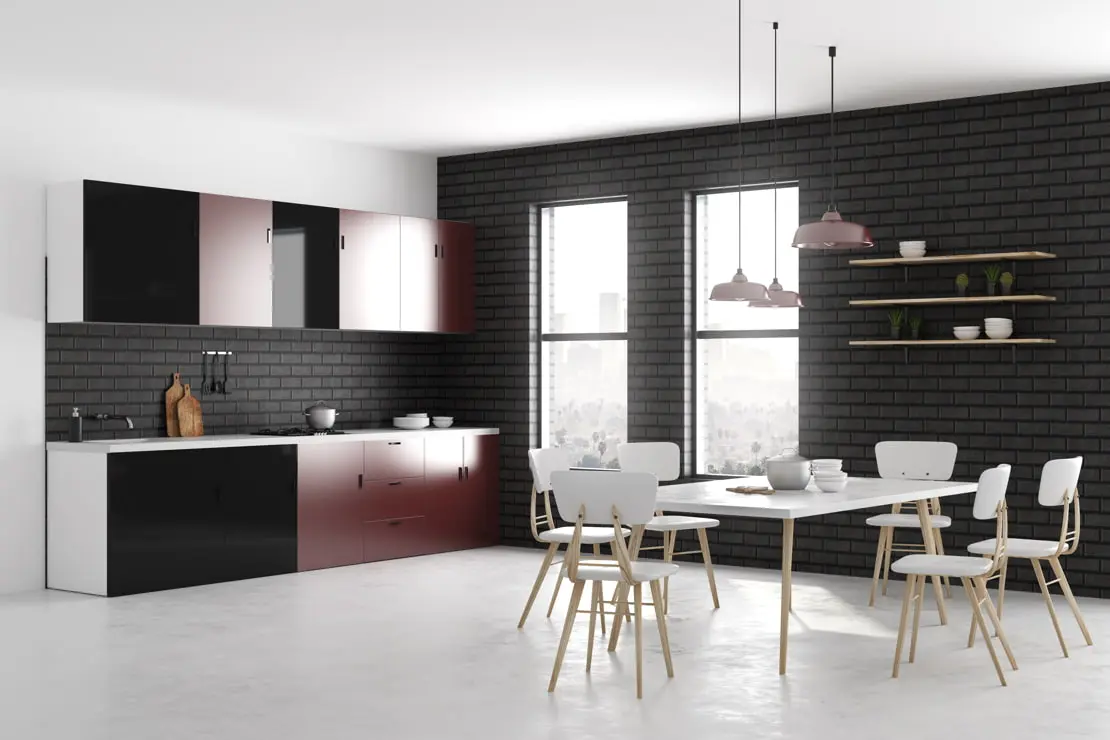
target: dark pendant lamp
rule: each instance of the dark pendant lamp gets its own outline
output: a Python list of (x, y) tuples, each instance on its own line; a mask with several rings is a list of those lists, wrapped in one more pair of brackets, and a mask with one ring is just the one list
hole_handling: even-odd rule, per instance
[(830, 163), (832, 179), (828, 209), (820, 221), (800, 226), (794, 235), (793, 246), (800, 249), (839, 251), (866, 249), (874, 246), (868, 229), (864, 226), (843, 220), (835, 205), (835, 190), (836, 150), (834, 142), (835, 134), (835, 75), (834, 70), (836, 46), (829, 46), (830, 68)]
[[(751, 307), (762, 308), (799, 308), (804, 307), (798, 292), (784, 290), (777, 277), (777, 252), (778, 248), (777, 225), (778, 210), (777, 203), (778, 187), (777, 178), (773, 181), (774, 213), (773, 242), (775, 275), (772, 283), (768, 288), (768, 300), (750, 303)], [(778, 35), (779, 23), (775, 21), (772, 25), (774, 33), (774, 59), (773, 63), (774, 77), (773, 139), (774, 153), (777, 158), (779, 145), (777, 118), (777, 85)]]
[[(709, 301), (729, 301), (747, 304), (768, 300), (767, 289), (762, 284), (749, 282), (742, 269), (742, 208), (740, 202), (740, 193), (738, 188), (738, 269), (731, 281), (715, 285), (710, 293)], [(739, 4), (740, 16), (739, 28), (740, 34), (738, 61), (738, 68), (740, 79), (738, 90), (740, 97), (738, 104), (738, 144), (737, 148), (738, 172), (742, 170), (742, 108), (742, 25), (743, 6), (741, 0)]]

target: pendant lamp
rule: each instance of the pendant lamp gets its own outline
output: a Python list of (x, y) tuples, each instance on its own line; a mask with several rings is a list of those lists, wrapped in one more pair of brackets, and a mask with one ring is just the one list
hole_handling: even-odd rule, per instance
[[(729, 301), (749, 304), (754, 301), (768, 301), (767, 289), (762, 284), (750, 282), (744, 274), (742, 268), (742, 211), (738, 189), (738, 269), (731, 281), (715, 285), (710, 293), (709, 301)], [(737, 88), (741, 98), (738, 102), (738, 136), (737, 157), (738, 171), (742, 169), (742, 104), (742, 29), (743, 1), (739, 0), (740, 19), (739, 24), (740, 40), (738, 58), (738, 69), (740, 80)]]
[[(773, 183), (774, 205), (773, 211), (774, 217), (773, 235), (774, 265), (775, 276), (772, 283), (768, 287), (768, 300), (750, 303), (751, 307), (764, 308), (799, 308), (804, 307), (798, 292), (784, 290), (777, 277), (777, 254), (778, 248), (777, 225), (778, 209), (777, 205), (778, 185), (776, 178)], [(774, 57), (773, 61), (774, 79), (773, 89), (774, 93), (773, 122), (773, 152), (777, 158), (779, 144), (777, 120), (777, 85), (778, 35), (779, 23), (775, 21), (772, 25), (774, 33)]]
[(831, 183), (828, 209), (820, 221), (800, 226), (794, 235), (793, 246), (800, 249), (807, 249), (831, 251), (841, 251), (872, 248), (874, 245), (868, 229), (864, 226), (843, 220), (835, 205), (835, 190), (836, 150), (834, 142), (835, 134), (835, 66), (836, 46), (829, 46), (830, 68), (830, 132), (829, 137), (830, 151)]

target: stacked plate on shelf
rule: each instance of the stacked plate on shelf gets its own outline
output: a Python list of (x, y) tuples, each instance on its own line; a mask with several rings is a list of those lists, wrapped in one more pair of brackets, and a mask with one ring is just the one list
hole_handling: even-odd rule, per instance
[(1013, 324), (1012, 319), (1004, 318), (985, 318), (985, 327), (987, 336), (992, 339), (1006, 339), (1010, 338), (1013, 332)]

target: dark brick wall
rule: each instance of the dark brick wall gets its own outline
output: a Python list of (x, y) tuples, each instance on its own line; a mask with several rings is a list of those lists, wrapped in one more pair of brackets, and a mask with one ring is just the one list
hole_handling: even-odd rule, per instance
[(201, 384), (201, 351), (226, 350), (234, 352), (229, 369), (230, 396), (201, 395), (206, 434), (244, 433), (264, 427), (304, 425), (303, 408), (321, 399), (340, 410), (336, 428), (389, 424), (391, 417), (415, 411), (453, 414), (443, 392), (443, 337), (436, 335), (145, 325), (78, 324), (48, 324), (46, 340), (47, 439), (66, 440), (72, 406), (80, 407), (83, 414), (114, 413), (131, 416), (136, 430), (128, 434), (121, 421), (85, 421), (85, 432), (91, 438), (161, 435), (165, 429), (164, 394), (176, 369), (197, 390)]
[[(956, 477), (973, 479), (986, 465), (1014, 464), (1011, 488), (1012, 536), (1055, 537), (1055, 518), (1034, 504), (1037, 471), (1050, 456), (1085, 455), (1083, 548), (1067, 564), (1078, 592), (1110, 597), (1110, 503), (1104, 509), (1102, 484), (1110, 475), (1110, 341), (1107, 337), (1110, 249), (1110, 83), (853, 112), (838, 116), (838, 205), (847, 218), (869, 225), (879, 246), (872, 254), (894, 256), (899, 239), (925, 238), (933, 252), (1038, 248), (1059, 254), (1058, 261), (1016, 264), (1018, 290), (1055, 294), (1058, 303), (1016, 308), (1016, 332), (1057, 339), (1057, 346), (1017, 350), (955, 348), (912, 350), (848, 349), (848, 339), (883, 337), (887, 330), (884, 310), (848, 308), (850, 298), (949, 294), (956, 273), (967, 268), (982, 291), (981, 271), (972, 265), (913, 269), (907, 281), (899, 268), (849, 268), (848, 256), (802, 255), (800, 283), (807, 304), (800, 321), (800, 422), (803, 455), (842, 457), (853, 474), (875, 474), (872, 447), (880, 439), (948, 439), (960, 445)], [(439, 216), (476, 223), (478, 243), (478, 334), (449, 338), (445, 393), (470, 418), (501, 427), (504, 465), (502, 523), (506, 543), (529, 544), (527, 447), (535, 443), (536, 203), (622, 195), (629, 201), (629, 435), (632, 440), (672, 439), (690, 449), (689, 419), (683, 403), (689, 367), (690, 192), (738, 183), (736, 127), (719, 127), (446, 158), (439, 161)], [(802, 222), (821, 216), (828, 184), (827, 118), (819, 116), (782, 121), (781, 165), (772, 151), (769, 122), (743, 128), (743, 184), (765, 183), (775, 177), (800, 183)], [(863, 525), (863, 512), (798, 522), (795, 563), (803, 570), (869, 577), (877, 533)], [(717, 559), (726, 563), (777, 568), (780, 526), (773, 522), (734, 519), (710, 535)], [(998, 310), (923, 308), (926, 336), (944, 336), (954, 323), (975, 323)], [(950, 553), (987, 530), (971, 522), (969, 501), (949, 507), (957, 521), (947, 539)], [(1033, 583), (1027, 567), (1010, 570), (1015, 586)]]

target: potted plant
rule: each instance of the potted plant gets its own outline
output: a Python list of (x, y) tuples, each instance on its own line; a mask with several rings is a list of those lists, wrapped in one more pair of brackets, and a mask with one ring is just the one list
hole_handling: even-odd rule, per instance
[(962, 297), (966, 296), (967, 289), (970, 281), (969, 276), (965, 273), (961, 273), (956, 278), (956, 284), (959, 296)]
[(920, 330), (924, 319), (919, 315), (909, 317), (908, 324), (910, 328), (910, 338), (917, 341), (920, 337)]
[(983, 271), (987, 281), (987, 295), (992, 296), (996, 295), (996, 286), (999, 281), (1002, 271), (1001, 267), (997, 264), (993, 264), (985, 267)]
[(901, 338), (901, 331), (905, 317), (904, 309), (898, 308), (889, 311), (888, 315), (891, 328), (891, 338), (896, 340)]
[(1014, 276), (1009, 272), (1003, 272), (1000, 277), (999, 280), (1001, 287), (1001, 291), (1002, 295), (1007, 296), (1011, 295), (1012, 287), (1014, 280)]

